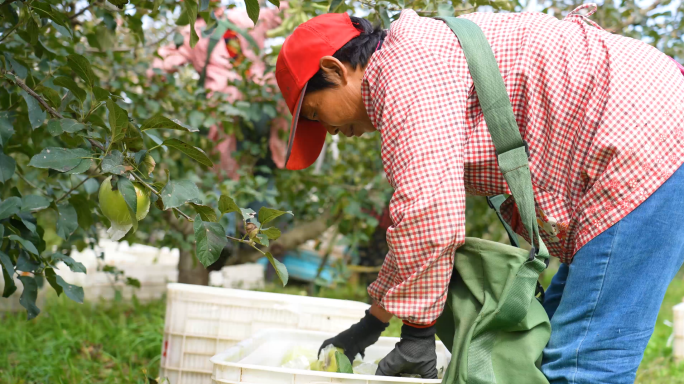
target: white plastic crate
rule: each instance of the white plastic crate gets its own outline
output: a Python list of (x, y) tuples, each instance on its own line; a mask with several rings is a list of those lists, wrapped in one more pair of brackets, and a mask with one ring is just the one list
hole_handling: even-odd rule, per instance
[[(113, 299), (118, 290), (124, 299), (129, 299), (134, 295), (141, 300), (151, 300), (161, 298), (165, 292), (167, 283), (177, 281), (179, 253), (178, 249), (158, 248), (135, 244), (131, 246), (126, 242), (115, 242), (108, 240), (101, 240), (96, 247), (95, 251), (89, 248), (81, 252), (74, 250), (70, 256), (75, 260), (82, 263), (86, 268), (87, 274), (71, 272), (63, 263), (59, 263), (57, 272), (66, 282), (83, 287), (86, 301), (109, 300)], [(123, 272), (125, 277), (137, 278), (141, 285), (140, 289), (125, 285), (123, 281), (115, 282), (112, 275), (104, 272), (100, 269), (107, 265), (115, 267)], [(105, 255), (103, 260), (97, 257), (102, 251)]]
[[(397, 383), (436, 384), (442, 381), (438, 379), (416, 379), (367, 375), (345, 374), (281, 368), (281, 364), (286, 353), (295, 347), (302, 347), (316, 352), (323, 341), (335, 335), (334, 333), (283, 329), (275, 329), (262, 332), (211, 358), (213, 366), (212, 383), (231, 384), (245, 383), (254, 384), (318, 384), (329, 383), (352, 384), (388, 384)], [(379, 341), (365, 350), (364, 362), (373, 362), (384, 357), (392, 350), (399, 339), (382, 337)], [(437, 370), (443, 372), (450, 360), (450, 354), (441, 342), (436, 341)]]
[(221, 269), (222, 279), (222, 285), (224, 288), (245, 289), (262, 289), (264, 286), (264, 268), (261, 264), (253, 263), (238, 265), (224, 267)]
[(210, 384), (212, 368), (210, 358), (265, 329), (281, 328), (333, 332), (341, 332), (360, 320), (370, 306), (359, 302), (250, 291), (181, 284), (169, 284), (167, 288), (167, 303), (160, 376), (168, 378), (171, 384)]
[(684, 302), (674, 305), (673, 312), (674, 316), (673, 317), (674, 338), (673, 345), (673, 356), (676, 361), (684, 361)]

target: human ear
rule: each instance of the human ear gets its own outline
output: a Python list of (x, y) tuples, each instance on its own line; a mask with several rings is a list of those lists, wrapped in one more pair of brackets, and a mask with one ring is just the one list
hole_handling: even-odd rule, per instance
[(320, 68), (327, 80), (334, 84), (339, 86), (343, 86), (347, 84), (349, 74), (345, 65), (336, 58), (329, 56), (325, 56), (320, 59)]

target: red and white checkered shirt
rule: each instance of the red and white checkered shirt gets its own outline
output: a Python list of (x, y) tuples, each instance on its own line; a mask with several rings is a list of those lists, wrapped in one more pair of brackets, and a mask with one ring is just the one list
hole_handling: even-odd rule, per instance
[[(621, 219), (653, 193), (684, 162), (684, 78), (672, 59), (643, 42), (605, 32), (576, 10), (562, 21), (542, 13), (493, 14), (476, 13), (463, 16), (479, 25), (490, 43), (506, 85), (521, 134), (529, 144), (531, 173), (539, 224), (548, 250), (567, 264), (583, 245)], [(393, 224), (387, 232), (389, 251), (377, 280), (369, 288), (369, 294), (397, 317), (418, 324), (429, 324), (441, 314), (452, 269), (453, 254), (465, 239), (465, 192), (478, 195), (510, 193), (498, 167), (495, 150), (481, 112), (466, 61), (455, 34), (441, 21), (422, 17), (407, 9), (392, 26), (382, 48), (373, 55), (365, 72), (362, 94), (369, 117), (382, 136), (382, 158), (388, 179), (395, 190), (390, 206)], [(516, 231), (527, 238), (517, 216), (514, 204), (511, 198), (501, 208)]]

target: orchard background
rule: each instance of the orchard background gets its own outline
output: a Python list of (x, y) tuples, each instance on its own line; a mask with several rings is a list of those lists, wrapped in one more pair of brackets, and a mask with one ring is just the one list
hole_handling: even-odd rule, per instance
[[(382, 173), (377, 132), (357, 140), (329, 137), (323, 157), (307, 171), (295, 172), (260, 165), (259, 159), (269, 145), (262, 132), (277, 118), (290, 119), (279, 106), (281, 96), (271, 81), (259, 85), (250, 77), (250, 59), (232, 69), (240, 75), (230, 82), (242, 96), (228, 104), (223, 94), (207, 92), (198, 82), (201, 76), (192, 66), (182, 66), (173, 74), (150, 68), (160, 46), (185, 42), (180, 29), (201, 19), (207, 26), (190, 36), (190, 45), (221, 30), (221, 18), (215, 16), (216, 7), (244, 8), (255, 23), (259, 23), (260, 9), (281, 7), (282, 24), (268, 32), (267, 46), (254, 52), (265, 65), (265, 76), (272, 76), (281, 41), (301, 22), (325, 12), (351, 12), (387, 27), (402, 9), (410, 8), (425, 16), (458, 15), (477, 11), (490, 12), (542, 11), (561, 18), (582, 3), (571, 1), (350, 1), (277, 1), (142, 0), (80, 1), (36, 0), (4, 0), (0, 5), (0, 235), (0, 263), (4, 280), (3, 298), (18, 294), (15, 278), (20, 282), (23, 313), (0, 315), (0, 382), (17, 383), (142, 382), (157, 378), (164, 302), (83, 305), (84, 290), (63, 280), (56, 269), (60, 261), (79, 274), (84, 267), (69, 257), (71, 250), (91, 247), (112, 225), (127, 242), (180, 248), (179, 282), (207, 285), (209, 271), (267, 256), (279, 279), (268, 290), (366, 301), (365, 286), (341, 278), (335, 289), (289, 284), (287, 270), (276, 258), (330, 228), (352, 248), (370, 240), (379, 221), (370, 213), (382, 211), (392, 193)], [(681, 1), (608, 1), (590, 18), (609, 31), (645, 41), (678, 60), (684, 61), (684, 6)], [(684, 297), (684, 284), (680, 275), (671, 287), (637, 381), (641, 382), (684, 383), (684, 368), (672, 362), (668, 325), (672, 304)], [(505, 234), (483, 197), (467, 197), (467, 234), (506, 242)], [(239, 181), (225, 176), (214, 164), (220, 162), (209, 129), (218, 124), (225, 134), (236, 134), (243, 144), (233, 154), (240, 164)], [(110, 204), (132, 217), (146, 208), (136, 196), (136, 189), (150, 200), (149, 214), (139, 220), (113, 220), (104, 216), (101, 204)], [(122, 201), (99, 201), (100, 186), (108, 177)], [(36, 305), (37, 289), (47, 283), (54, 291), (43, 309)], [(140, 283), (113, 270), (112, 275), (134, 286)]]

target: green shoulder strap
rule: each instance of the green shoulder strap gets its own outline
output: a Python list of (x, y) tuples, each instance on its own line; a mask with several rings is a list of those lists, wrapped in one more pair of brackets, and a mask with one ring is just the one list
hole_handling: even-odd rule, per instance
[(505, 202), (506, 198), (504, 195), (501, 194), (493, 196), (487, 198), (488, 205), (494, 210), (497, 216), (504, 227), (509, 237), (510, 242), (514, 247), (519, 247), (519, 243), (517, 235), (509, 225), (504, 219), (501, 213), (500, 209), (501, 205)]
[(526, 142), (521, 137), (508, 95), (505, 86), (492, 50), (481, 29), (474, 23), (467, 19), (451, 17), (439, 18), (444, 21), (452, 30), (458, 38), (467, 61), (485, 120), (497, 152), (498, 162), (501, 171), (516, 202), (523, 224), (536, 248), (537, 256), (545, 259), (549, 256), (548, 251), (541, 238), (537, 223), (531, 176), (528, 161), (528, 150)]

